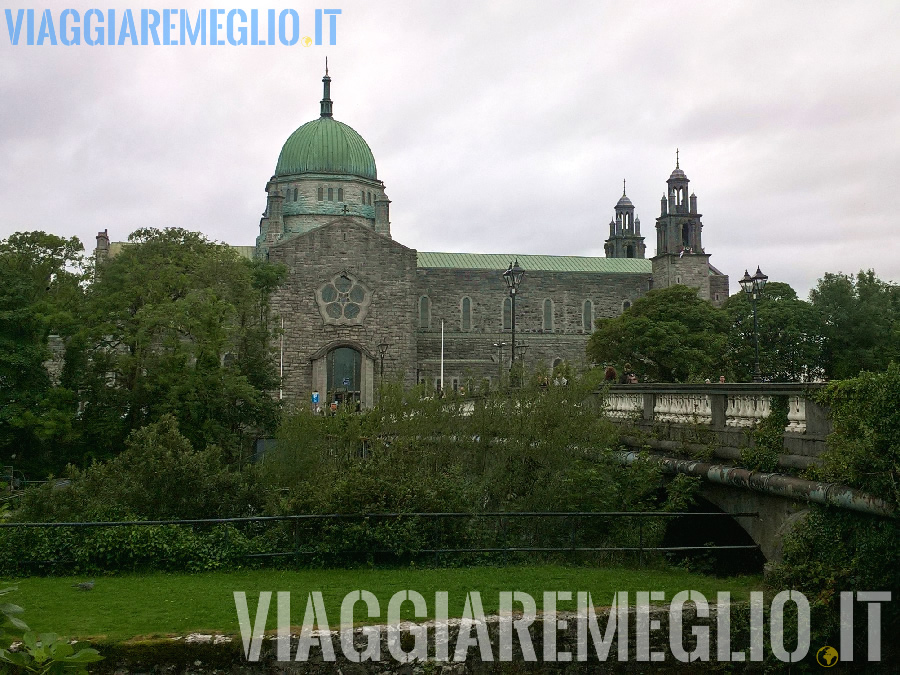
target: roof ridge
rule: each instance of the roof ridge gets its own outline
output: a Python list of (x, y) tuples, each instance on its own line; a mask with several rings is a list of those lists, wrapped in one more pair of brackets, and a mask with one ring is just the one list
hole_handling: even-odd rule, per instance
[(507, 262), (516, 256), (526, 271), (543, 271), (642, 274), (651, 273), (652, 262), (646, 259), (630, 258), (608, 258), (601, 256), (552, 255), (542, 254), (523, 254), (515, 255), (502, 253), (466, 253), (417, 251), (417, 264), (421, 268), (469, 269), (485, 270), (506, 268)]

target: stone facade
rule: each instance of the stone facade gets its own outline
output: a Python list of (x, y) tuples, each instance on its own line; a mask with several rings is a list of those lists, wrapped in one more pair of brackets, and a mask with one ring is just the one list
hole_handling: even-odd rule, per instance
[[(334, 383), (330, 390), (347, 390), (367, 403), (373, 401), (376, 373), (380, 376), (381, 364), (379, 344), (388, 344), (384, 358), (384, 377), (403, 379), (408, 384), (413, 384), (416, 365), (416, 252), (346, 217), (300, 235), (284, 239), (271, 247), (268, 252), (270, 262), (286, 264), (288, 271), (287, 281), (273, 297), (273, 311), (284, 320), (283, 347), (279, 346), (283, 371), (283, 395), (291, 401), (308, 401), (313, 391), (319, 391), (323, 404), (328, 402), (327, 355), (338, 347), (348, 347), (360, 353), (362, 362), (360, 381)], [(366, 311), (351, 319), (332, 321), (321, 310), (322, 289), (343, 275), (360, 286), (364, 295), (359, 304), (367, 303)]]
[[(424, 268), (420, 266), (417, 272), (417, 286), (420, 308), (422, 298), (429, 298), (430, 320), (418, 325), (418, 380), (434, 382), (439, 378), (441, 321), (444, 328), (444, 362), (445, 384), (476, 382), (485, 378), (496, 381), (509, 366), (511, 343), (511, 318), (504, 306), (510, 296), (501, 276), (502, 270), (487, 270)], [(544, 365), (549, 369), (563, 360), (577, 367), (587, 366), (586, 345), (596, 318), (616, 316), (648, 290), (651, 279), (650, 268), (643, 273), (618, 273), (563, 272), (529, 269), (527, 263), (523, 262), (526, 273), (516, 299), (516, 345), (527, 347), (520, 356), (529, 370)], [(463, 299), (469, 297), (471, 315), (468, 328), (464, 328)]]

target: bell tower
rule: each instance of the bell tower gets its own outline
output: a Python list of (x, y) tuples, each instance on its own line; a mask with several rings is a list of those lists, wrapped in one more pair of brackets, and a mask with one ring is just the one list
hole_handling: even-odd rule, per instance
[(644, 237), (640, 235), (640, 219), (636, 217), (634, 205), (627, 196), (625, 190), (625, 182), (623, 179), (623, 193), (615, 207), (615, 218), (610, 223), (610, 234), (605, 243), (605, 254), (607, 258), (645, 258), (645, 253)]
[(697, 212), (697, 196), (689, 193), (689, 180), (680, 166), (679, 153), (676, 149), (676, 166), (667, 181), (667, 194), (661, 199), (661, 214), (656, 220), (657, 244), (656, 254), (653, 259), (653, 288), (662, 288), (674, 285), (683, 285), (697, 288), (699, 297), (711, 300), (709, 256), (702, 247), (702, 229), (701, 214)]

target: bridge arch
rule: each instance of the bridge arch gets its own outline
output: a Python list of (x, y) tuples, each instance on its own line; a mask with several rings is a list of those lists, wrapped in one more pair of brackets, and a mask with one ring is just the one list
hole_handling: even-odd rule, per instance
[[(744, 526), (741, 521), (755, 520), (751, 518), (733, 518), (721, 516), (698, 515), (712, 513), (728, 513), (728, 509), (723, 509), (713, 502), (699, 495), (686, 511), (699, 514), (675, 518), (668, 523), (662, 545), (668, 547), (702, 547), (710, 545), (721, 546), (749, 546), (758, 545)], [(682, 559), (695, 561), (700, 560), (709, 568), (698, 571), (712, 572), (718, 575), (757, 574), (762, 572), (766, 559), (760, 550), (740, 549), (705, 551), (696, 551), (669, 554), (677, 561)]]
[(783, 542), (785, 537), (793, 525), (809, 509), (795, 501), (755, 491), (734, 489), (724, 485), (703, 482), (699, 491), (699, 497), (720, 510), (731, 513), (744, 512), (756, 512), (760, 515), (755, 518), (739, 518), (733, 519), (759, 547), (766, 561), (772, 562), (781, 561)]

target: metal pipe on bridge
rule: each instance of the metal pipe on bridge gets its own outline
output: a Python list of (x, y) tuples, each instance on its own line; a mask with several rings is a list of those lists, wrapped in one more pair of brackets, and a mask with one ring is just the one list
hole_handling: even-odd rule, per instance
[[(893, 506), (883, 500), (845, 485), (811, 481), (773, 473), (764, 473), (741, 468), (662, 456), (644, 455), (645, 459), (660, 465), (664, 473), (673, 475), (679, 473), (692, 476), (698, 476), (709, 482), (771, 494), (790, 499), (797, 499), (885, 517), (897, 518), (898, 514)], [(625, 464), (632, 464), (641, 457), (639, 453), (632, 451), (618, 452), (619, 459)]]

